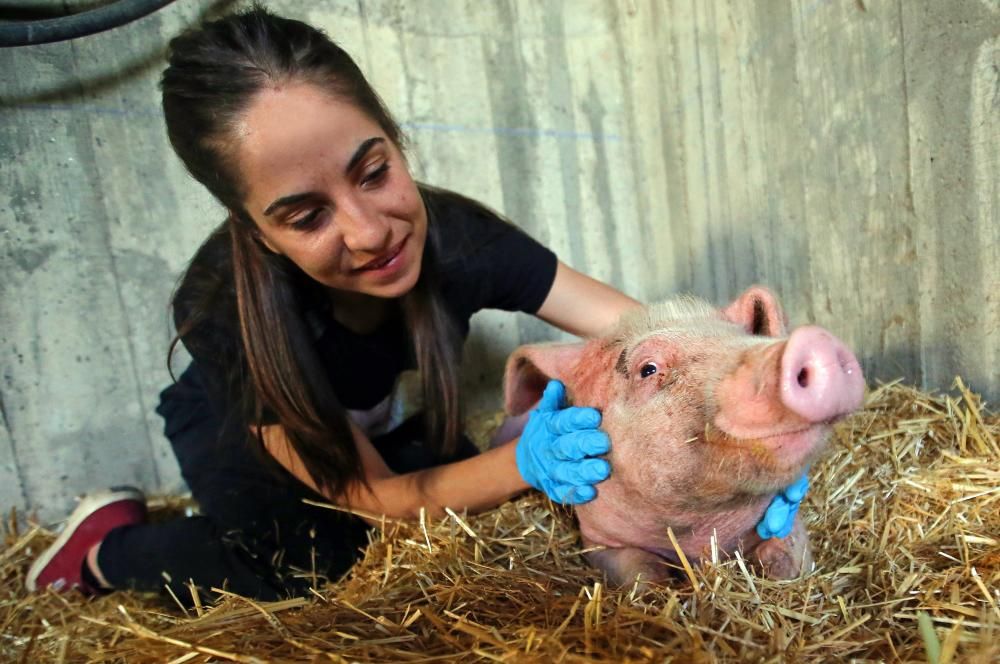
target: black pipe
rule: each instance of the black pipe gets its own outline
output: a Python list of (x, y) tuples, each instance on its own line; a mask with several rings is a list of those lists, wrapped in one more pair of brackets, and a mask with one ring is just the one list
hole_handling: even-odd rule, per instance
[(59, 18), (25, 22), (0, 23), (0, 47), (22, 46), (56, 42), (86, 36), (117, 27), (150, 14), (174, 0), (119, 0), (108, 5), (69, 16)]

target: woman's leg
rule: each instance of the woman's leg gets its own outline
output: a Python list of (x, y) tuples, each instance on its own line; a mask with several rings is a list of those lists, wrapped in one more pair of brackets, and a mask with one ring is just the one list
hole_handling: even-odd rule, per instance
[(239, 541), (228, 536), (212, 519), (204, 517), (189, 517), (166, 522), (121, 527), (111, 531), (100, 544), (96, 556), (96, 575), (101, 575), (114, 588), (157, 592), (167, 588), (185, 605), (192, 601), (188, 584), (192, 583), (198, 587), (203, 599), (208, 599), (212, 588), (222, 588), (240, 595), (263, 600), (275, 600), (287, 595), (268, 561), (241, 545)]
[[(325, 499), (276, 466), (270, 468), (250, 450), (245, 435), (225, 431), (224, 423), (208, 402), (196, 368), (189, 368), (175, 384), (164, 390), (158, 411), (166, 421), (165, 431), (202, 516), (154, 524), (133, 524), (112, 529), (100, 542), (91, 576), (106, 579), (112, 587), (156, 590), (168, 587), (181, 602), (191, 600), (186, 585), (191, 582), (208, 594), (215, 587), (258, 599), (273, 599), (291, 594), (305, 594), (311, 586), (336, 579), (351, 568), (367, 543), (367, 528), (361, 520), (343, 513), (306, 504), (305, 499), (325, 503)], [(456, 452), (441, 460), (423, 442), (422, 422), (417, 418), (391, 433), (373, 441), (395, 472), (405, 473), (478, 454), (474, 445), (463, 436)]]
[(270, 468), (251, 450), (246, 434), (226, 429), (220, 416), (210, 407), (197, 367), (191, 366), (173, 386), (163, 391), (158, 412), (165, 418), (165, 431), (202, 516), (157, 524), (129, 526), (111, 531), (101, 544), (97, 557), (98, 570), (113, 586), (151, 590), (168, 586), (182, 599), (189, 594), (183, 587), (190, 580), (207, 593), (213, 586), (262, 600), (307, 592), (310, 585), (339, 577), (350, 568), (367, 542), (367, 528), (360, 518), (308, 505), (302, 499), (325, 500), (278, 467)]

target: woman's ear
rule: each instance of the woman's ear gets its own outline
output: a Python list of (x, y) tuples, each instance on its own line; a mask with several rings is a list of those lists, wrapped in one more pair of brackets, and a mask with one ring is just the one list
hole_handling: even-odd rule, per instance
[(259, 230), (255, 228), (254, 233), (255, 238), (269, 251), (274, 254), (279, 255), (283, 255)]
[(260, 244), (269, 252), (279, 256), (283, 255), (281, 251), (262, 233), (259, 227), (254, 224), (251, 231), (251, 234), (254, 240)]
[(230, 209), (229, 214), (230, 223), (237, 224), (245, 224), (250, 230), (251, 237), (268, 251), (276, 255), (284, 255), (277, 248), (261, 231), (259, 227), (245, 212), (244, 215)]

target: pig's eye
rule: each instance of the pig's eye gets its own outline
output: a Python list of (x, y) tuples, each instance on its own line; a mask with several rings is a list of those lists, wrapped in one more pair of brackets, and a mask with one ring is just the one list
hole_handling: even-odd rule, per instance
[(656, 365), (651, 363), (647, 363), (642, 366), (640, 370), (640, 377), (645, 378), (657, 373), (658, 369)]

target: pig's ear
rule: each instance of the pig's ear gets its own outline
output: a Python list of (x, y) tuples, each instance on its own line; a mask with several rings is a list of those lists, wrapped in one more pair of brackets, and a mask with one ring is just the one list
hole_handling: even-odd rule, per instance
[[(527, 411), (539, 400), (549, 380), (556, 379), (567, 382), (580, 357), (584, 344), (579, 342), (570, 344), (541, 344), (521, 346), (512, 353), (507, 361), (504, 380), (505, 411), (511, 415), (518, 415)], [(568, 390), (573, 388), (567, 384)]]
[(731, 304), (722, 311), (725, 318), (744, 327), (749, 334), (774, 337), (784, 336), (787, 334), (788, 321), (775, 295), (769, 290), (760, 286), (753, 286), (743, 293)]

